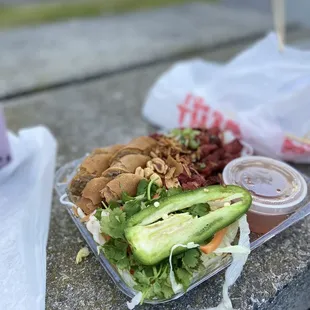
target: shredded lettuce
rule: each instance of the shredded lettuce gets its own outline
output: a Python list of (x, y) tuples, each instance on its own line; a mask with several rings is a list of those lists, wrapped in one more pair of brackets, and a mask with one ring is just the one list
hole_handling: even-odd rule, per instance
[(119, 268), (117, 269), (122, 278), (129, 287), (133, 287), (137, 284), (133, 277), (128, 270), (124, 269), (121, 269)]
[(229, 225), (226, 233), (220, 245), (219, 244), (219, 248), (228, 247), (226, 246), (231, 246), (231, 245), (234, 241), (236, 237), (239, 228), (239, 224), (238, 221), (237, 221)]
[(173, 270), (172, 259), (173, 252), (177, 247), (181, 247), (191, 249), (197, 247), (199, 247), (199, 244), (195, 244), (194, 242), (191, 242), (185, 245), (183, 244), (175, 244), (171, 249), (169, 259), (170, 268), (170, 272), (169, 276), (173, 292), (176, 294), (183, 290), (183, 285), (179, 283), (176, 282), (175, 275)]
[[(222, 253), (223, 254), (228, 252), (221, 253), (217, 252), (217, 250), (229, 247), (231, 246), (235, 239), (239, 228), (239, 224), (238, 221), (236, 221), (228, 227), (227, 231), (221, 243), (217, 249), (213, 252), (209, 254), (204, 254), (206, 253), (201, 252), (201, 257), (202, 264), (204, 268), (201, 268), (200, 273), (200, 274), (204, 274), (212, 271), (221, 266), (223, 262), (223, 257)], [(225, 261), (227, 258), (224, 259)]]
[(216, 255), (215, 253), (206, 254), (202, 253), (201, 256), (202, 263), (204, 267), (203, 272), (207, 269), (209, 269), (213, 266), (216, 266), (221, 264), (222, 259), (220, 255)]
[(84, 248), (81, 248), (77, 254), (76, 259), (76, 264), (77, 264), (81, 263), (83, 259), (87, 257), (90, 253), (87, 247), (82, 247)]
[(225, 281), (223, 287), (223, 298), (221, 303), (217, 307), (206, 309), (209, 310), (231, 310), (233, 309), (231, 301), (228, 293), (229, 287), (233, 285), (241, 274), (244, 265), (247, 260), (248, 256), (250, 252), (250, 242), (249, 237), (250, 231), (248, 223), (245, 214), (238, 221), (240, 231), (240, 235), (238, 245), (233, 246), (229, 246), (225, 248), (219, 249), (219, 248), (215, 251), (223, 251), (219, 253), (232, 253), (232, 257), (233, 259), (231, 264), (226, 271), (225, 276)]
[(133, 309), (141, 302), (143, 296), (142, 292), (138, 292), (132, 299), (129, 303), (128, 301), (127, 304), (128, 309), (132, 310)]
[(86, 223), (86, 226), (88, 230), (93, 236), (94, 241), (100, 245), (102, 245), (106, 242), (104, 238), (101, 233), (100, 228), (100, 223), (98, 219), (93, 215), (91, 215), (89, 219)]

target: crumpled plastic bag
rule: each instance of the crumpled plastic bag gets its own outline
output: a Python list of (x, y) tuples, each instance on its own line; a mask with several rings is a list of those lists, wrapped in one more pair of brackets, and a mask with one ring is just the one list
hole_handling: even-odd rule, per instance
[(217, 65), (196, 59), (178, 63), (162, 75), (149, 92), (143, 110), (143, 116), (151, 123), (165, 129), (177, 127), (208, 127), (217, 126), (234, 134), (253, 146), (257, 154), (300, 163), (310, 163), (310, 52), (287, 47), (280, 53), (277, 48), (277, 39), (275, 34), (271, 33), (224, 65)]
[(50, 132), (44, 126), (20, 130), (17, 137), (9, 132), (9, 139), (12, 156), (12, 161), (0, 170), (0, 236), (0, 289), (1, 293), (0, 304), (0, 309), (13, 310), (28, 310), (45, 309), (46, 269), (46, 251), (52, 196), (53, 181), (57, 146), (56, 141)]

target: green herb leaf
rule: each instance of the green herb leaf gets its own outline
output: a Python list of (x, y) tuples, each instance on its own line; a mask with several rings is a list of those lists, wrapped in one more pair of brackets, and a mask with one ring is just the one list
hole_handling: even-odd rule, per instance
[(148, 207), (148, 205), (144, 202), (142, 201), (140, 205), (141, 209), (142, 210)]
[(109, 216), (105, 216), (101, 218), (100, 224), (101, 232), (106, 234), (110, 236), (115, 239), (120, 238), (124, 239), (124, 230), (126, 226), (126, 213), (119, 208), (107, 211), (109, 212)]
[(118, 268), (123, 269), (130, 269), (130, 260), (127, 255), (127, 253), (128, 243), (122, 240), (114, 239), (110, 239), (109, 241), (104, 244), (101, 248), (103, 251), (106, 257), (111, 263), (116, 265)]
[(142, 179), (139, 183), (137, 189), (137, 196), (144, 194), (146, 194), (148, 185), (149, 183), (146, 179)]
[(175, 188), (171, 188), (167, 190), (167, 195), (168, 197), (176, 195), (182, 192), (182, 187), (173, 187)]
[(101, 208), (97, 209), (96, 210), (96, 211), (94, 215), (99, 221), (101, 220), (101, 216), (103, 209)]
[(161, 198), (169, 197), (180, 193), (182, 192), (182, 188), (180, 187), (173, 187), (175, 188), (171, 188), (167, 190), (164, 188), (158, 188), (156, 192), (159, 196)]
[(186, 128), (184, 129), (175, 129), (170, 132), (170, 136), (174, 137), (174, 138), (182, 144), (194, 150), (198, 148), (199, 146), (199, 141), (195, 140), (196, 136), (200, 134), (200, 131), (191, 129), (192, 128)]
[(146, 179), (142, 179), (139, 183), (137, 189), (137, 197), (134, 198), (137, 198), (138, 196), (145, 195), (148, 199), (150, 201), (155, 194), (158, 188), (158, 186), (153, 182), (157, 180), (155, 180), (147, 181)]
[(154, 194), (156, 194), (161, 198), (167, 197), (167, 190), (163, 187), (159, 188), (157, 188), (156, 193)]
[(196, 150), (199, 146), (199, 142), (194, 139), (191, 139), (189, 142), (189, 147), (194, 150)]
[(210, 206), (206, 203), (200, 203), (202, 204), (197, 204), (191, 207), (188, 211), (191, 215), (201, 217), (209, 213), (210, 211)]
[(116, 262), (117, 267), (122, 270), (127, 269), (130, 267), (130, 262), (129, 258), (125, 257), (121, 259)]
[(200, 133), (200, 131), (199, 130), (192, 130), (190, 134), (191, 138), (196, 138), (196, 135), (197, 137)]
[(162, 290), (161, 285), (159, 281), (156, 281), (153, 285), (153, 291), (155, 296), (157, 296), (161, 294)]
[(156, 193), (158, 187), (155, 183), (156, 179), (152, 179), (154, 180), (149, 181), (147, 188), (147, 198), (148, 200), (152, 200), (152, 198)]
[(191, 270), (196, 268), (197, 267), (198, 267), (200, 260), (200, 252), (196, 249), (189, 249), (189, 250), (185, 252), (183, 257), (182, 260), (183, 265), (187, 270)]
[(126, 203), (125, 202), (135, 199), (134, 198), (134, 197), (129, 196), (126, 192), (122, 192), (121, 197), (122, 202)]
[(165, 299), (167, 299), (171, 298), (174, 294), (174, 293), (172, 289), (171, 284), (165, 284), (163, 285), (162, 286), (162, 292), (164, 296)]
[(132, 216), (141, 210), (141, 202), (137, 200), (132, 200), (125, 203), (123, 209), (126, 213), (127, 217), (128, 218)]
[(199, 169), (203, 169), (206, 168), (206, 164), (204, 163), (198, 163), (198, 167)]
[(175, 272), (178, 282), (180, 282), (183, 286), (184, 290), (186, 290), (189, 286), (191, 282), (192, 275), (187, 270), (182, 268), (179, 268), (175, 270)]
[(127, 217), (128, 218), (140, 211), (142, 208), (142, 203), (144, 199), (145, 201), (145, 193), (135, 197), (128, 201), (124, 204), (123, 209), (126, 213)]
[(170, 133), (170, 135), (174, 136), (175, 137), (179, 136), (180, 134), (181, 136), (182, 130), (180, 129), (172, 129)]
[(119, 207), (121, 206), (119, 202), (115, 201), (111, 201), (109, 204), (109, 208), (112, 210), (117, 208), (121, 208)]
[(134, 288), (137, 290), (141, 291), (143, 295), (143, 299), (151, 299), (155, 297), (158, 298), (170, 298), (174, 294), (170, 284), (169, 273), (169, 265), (167, 259), (158, 265), (150, 267), (140, 265), (137, 270), (134, 274), (134, 278), (137, 284)]
[(149, 285), (150, 283), (150, 279), (145, 273), (145, 271), (137, 271), (134, 273), (134, 277), (136, 281), (140, 284), (145, 285)]
[(188, 145), (188, 139), (187, 139), (183, 136), (181, 136), (179, 140), (179, 142), (187, 147)]

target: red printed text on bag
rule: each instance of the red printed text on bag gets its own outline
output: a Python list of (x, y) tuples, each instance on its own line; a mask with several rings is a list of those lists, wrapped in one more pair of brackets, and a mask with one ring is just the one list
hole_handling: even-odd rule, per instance
[(203, 128), (218, 127), (223, 130), (229, 130), (237, 137), (241, 136), (240, 128), (238, 124), (234, 121), (230, 119), (225, 118), (223, 114), (219, 111), (212, 108), (206, 104), (204, 98), (188, 94), (185, 99), (183, 103), (178, 105), (178, 109), (179, 115), (178, 123), (180, 127), (188, 126), (194, 128)]
[(306, 144), (295, 141), (288, 137), (286, 137), (282, 145), (281, 152), (285, 154), (290, 154), (288, 153), (297, 154), (302, 154), (304, 155), (309, 154), (310, 156), (310, 145), (308, 144)]

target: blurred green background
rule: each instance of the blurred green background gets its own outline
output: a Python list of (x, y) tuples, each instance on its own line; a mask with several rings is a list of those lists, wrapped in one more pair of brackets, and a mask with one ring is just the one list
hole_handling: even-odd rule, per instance
[[(194, 2), (191, 0), (82, 0), (84, 1), (66, 2), (38, 3), (39, 4), (17, 4), (13, 5), (9, 4), (0, 4), (0, 28), (8, 28), (29, 25), (33, 25), (70, 19), (75, 18), (92, 17), (107, 14), (114, 14), (147, 9), (191, 2)], [(200, 0), (200, 2), (214, 2), (217, 0)]]

